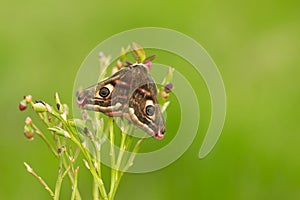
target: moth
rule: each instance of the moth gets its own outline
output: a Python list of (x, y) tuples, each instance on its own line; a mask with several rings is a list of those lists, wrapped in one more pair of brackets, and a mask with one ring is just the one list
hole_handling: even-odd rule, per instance
[(140, 63), (136, 64), (132, 64), (122, 69), (100, 82), (82, 91), (77, 94), (77, 103), (80, 108), (104, 113), (105, 115), (113, 117), (123, 117), (152, 136), (157, 139), (162, 139), (165, 133), (165, 122), (158, 103), (157, 92), (158, 94), (157, 86), (148, 71), (149, 68), (143, 64)]

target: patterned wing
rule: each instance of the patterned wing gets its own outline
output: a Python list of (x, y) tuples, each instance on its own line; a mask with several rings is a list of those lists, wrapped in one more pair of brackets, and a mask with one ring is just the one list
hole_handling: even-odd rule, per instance
[(83, 109), (96, 111), (101, 112), (109, 116), (122, 116), (122, 114), (124, 107), (127, 102), (129, 91), (130, 81), (125, 83), (120, 81), (126, 74), (131, 73), (130, 68), (124, 68), (114, 74), (110, 77), (82, 91), (77, 94), (77, 103), (79, 107)]

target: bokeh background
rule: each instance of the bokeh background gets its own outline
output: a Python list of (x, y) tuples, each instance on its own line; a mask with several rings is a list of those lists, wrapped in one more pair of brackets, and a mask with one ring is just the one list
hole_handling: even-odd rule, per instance
[[(71, 103), (73, 84), (78, 68), (88, 53), (99, 43), (114, 34), (133, 28), (148, 26), (156, 26), (174, 29), (190, 36), (200, 43), (209, 53), (217, 65), (223, 77), (227, 93), (228, 105), (227, 117), (222, 136), (210, 155), (201, 161), (197, 156), (209, 119), (209, 97), (203, 85), (203, 93), (199, 92), (201, 111), (201, 122), (198, 136), (185, 154), (170, 166), (155, 172), (144, 174), (126, 174), (123, 178), (116, 199), (163, 199), (235, 199), (239, 200), (256, 199), (300, 199), (300, 129), (299, 124), (300, 114), (300, 84), (299, 80), (300, 68), (300, 4), (296, 1), (200, 1), (196, 0), (182, 1), (94, 1), (7, 1), (0, 4), (0, 81), (1, 89), (0, 108), (1, 112), (0, 173), (0, 200), (31, 199), (49, 199), (49, 195), (40, 184), (24, 170), (23, 162), (28, 161), (41, 176), (53, 187), (57, 171), (57, 162), (42, 142), (37, 138), (33, 141), (27, 141), (23, 134), (24, 118), (35, 113), (30, 111), (22, 112), (18, 111), (18, 104), (24, 95), (32, 94), (35, 98), (53, 102), (53, 95), (57, 90), (64, 102)], [(87, 170), (82, 166), (79, 179), (83, 199), (91, 199), (90, 179)], [(69, 187), (65, 184), (63, 190), (62, 199), (68, 199)], [(183, 70), (185, 65), (173, 67)], [(172, 127), (172, 121), (167, 124)]]

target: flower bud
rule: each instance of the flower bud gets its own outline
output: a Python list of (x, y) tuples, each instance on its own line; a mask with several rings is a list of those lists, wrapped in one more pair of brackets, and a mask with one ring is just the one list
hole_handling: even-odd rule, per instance
[(25, 124), (28, 125), (32, 124), (32, 119), (29, 117), (28, 116), (25, 120)]
[(161, 91), (160, 93), (162, 98), (165, 99), (167, 99), (169, 97), (169, 93), (165, 92), (166, 91)]
[(122, 62), (119, 60), (117, 62), (117, 68), (120, 70), (123, 66)]
[(64, 108), (61, 103), (58, 93), (56, 91), (55, 96), (56, 105), (57, 109), (61, 115), (64, 111)]
[(45, 105), (43, 103), (39, 102), (32, 105), (32, 106), (34, 110), (34, 111), (39, 112), (43, 112), (47, 111), (47, 109)]
[(27, 124), (24, 126), (24, 132), (23, 132), (25, 137), (30, 140), (32, 140), (34, 136), (34, 131), (32, 127)]
[(22, 100), (21, 102), (20, 100), (19, 106), (19, 110), (22, 111), (26, 109), (27, 107), (27, 105), (26, 100)]
[(25, 97), (26, 103), (28, 103), (32, 102), (32, 95), (26, 95)]
[(166, 93), (172, 92), (171, 91), (173, 88), (173, 84), (172, 83), (167, 83), (169, 84), (165, 85), (164, 90)]
[(152, 68), (152, 62), (150, 61), (148, 61), (144, 63), (151, 71)]
[(88, 128), (86, 127), (85, 126), (83, 130), (85, 134), (88, 134), (89, 132)]
[(47, 103), (45, 104), (46, 110), (47, 112), (52, 113), (53, 112), (52, 107), (48, 104)]
[(34, 135), (33, 132), (24, 131), (24, 135), (27, 139), (32, 140), (34, 139)]

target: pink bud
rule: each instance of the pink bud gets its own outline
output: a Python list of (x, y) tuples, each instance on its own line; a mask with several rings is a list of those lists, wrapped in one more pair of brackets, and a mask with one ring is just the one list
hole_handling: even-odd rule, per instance
[(121, 61), (119, 59), (117, 62), (117, 68), (120, 69), (121, 69), (123, 65)]
[(53, 112), (52, 108), (49, 104), (45, 103), (45, 105), (47, 112), (52, 113)]
[(30, 125), (32, 123), (32, 119), (29, 117), (28, 116), (25, 120), (25, 124)]
[(24, 131), (24, 135), (27, 139), (32, 140), (34, 139), (34, 133), (30, 131)]
[(152, 62), (150, 61), (148, 61), (144, 63), (151, 71), (152, 68)]
[(28, 103), (32, 102), (32, 95), (28, 95), (24, 97), (26, 98), (25, 99), (27, 103)]

